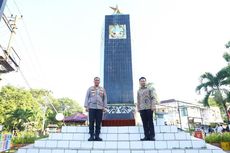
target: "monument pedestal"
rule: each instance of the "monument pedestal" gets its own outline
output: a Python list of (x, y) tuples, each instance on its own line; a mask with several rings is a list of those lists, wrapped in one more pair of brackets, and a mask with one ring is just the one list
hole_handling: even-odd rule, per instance
[(115, 105), (108, 105), (108, 111), (103, 115), (102, 126), (135, 126), (135, 105), (126, 105), (119, 104)]

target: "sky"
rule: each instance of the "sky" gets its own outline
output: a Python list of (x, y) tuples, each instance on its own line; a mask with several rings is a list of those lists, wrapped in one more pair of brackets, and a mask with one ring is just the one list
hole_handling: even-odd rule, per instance
[[(21, 58), (20, 68), (28, 83), (24, 80), (20, 72), (14, 72), (2, 75), (1, 85), (11, 84), (20, 87), (28, 87), (28, 84), (33, 88), (44, 88), (52, 91), (55, 97), (70, 97), (83, 105), (86, 92), (89, 86), (93, 85), (93, 78), (96, 76), (101, 76), (101, 45), (104, 20), (104, 15), (110, 15), (114, 12), (108, 7), (117, 5), (122, 13), (130, 15), (133, 71), (134, 97), (139, 86), (138, 81), (141, 76), (145, 76), (148, 82), (153, 82), (160, 100), (175, 99), (190, 102), (194, 102), (201, 99), (203, 95), (198, 95), (195, 91), (196, 86), (200, 84), (199, 77), (205, 72), (210, 72), (214, 74), (227, 64), (222, 57), (223, 53), (228, 51), (224, 46), (230, 39), (230, 22), (229, 18), (230, 8), (230, 0), (122, 0), (65, 0), (8, 0), (4, 13), (9, 16), (10, 14), (23, 15), (22, 19), (18, 21), (18, 28), (12, 44)], [(1, 20), (0, 29), (0, 44), (6, 46), (9, 35)]]

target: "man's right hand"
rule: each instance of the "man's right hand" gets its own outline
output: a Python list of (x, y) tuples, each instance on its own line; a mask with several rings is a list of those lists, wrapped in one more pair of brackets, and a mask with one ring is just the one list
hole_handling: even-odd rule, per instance
[(156, 112), (156, 106), (154, 106), (150, 109), (154, 112)]
[(90, 110), (87, 108), (85, 108), (85, 111), (88, 112)]
[(108, 111), (107, 108), (103, 108), (103, 112), (107, 112)]

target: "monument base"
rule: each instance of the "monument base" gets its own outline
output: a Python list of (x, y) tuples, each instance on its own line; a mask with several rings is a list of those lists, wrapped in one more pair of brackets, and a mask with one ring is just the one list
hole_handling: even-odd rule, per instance
[(108, 107), (108, 111), (103, 115), (102, 126), (135, 126), (135, 114), (134, 116), (135, 110), (135, 105), (109, 105)]

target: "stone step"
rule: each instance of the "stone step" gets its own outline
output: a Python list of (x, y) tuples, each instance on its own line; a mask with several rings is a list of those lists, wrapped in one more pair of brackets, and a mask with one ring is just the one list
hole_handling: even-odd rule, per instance
[[(99, 136), (105, 141), (110, 141), (125, 140), (130, 141), (135, 140), (139, 140), (144, 137), (144, 134), (142, 133), (133, 133), (127, 134), (123, 133), (117, 134), (116, 133), (110, 134), (103, 133)], [(89, 138), (89, 134), (87, 133), (50, 133), (49, 138), (51, 140), (80, 140), (84, 141), (88, 139)], [(177, 133), (156, 133), (155, 135), (155, 139), (158, 140), (191, 140), (192, 138), (189, 133), (179, 132)]]
[(49, 138), (44, 139), (35, 141), (35, 144), (24, 147), (19, 149), (17, 153), (224, 153), (224, 151), (219, 148), (210, 145), (205, 143), (204, 140), (192, 137), (187, 133), (178, 130), (176, 126), (167, 126), (164, 125), (160, 126), (155, 126), (156, 136), (156, 141), (142, 141), (138, 140), (143, 136), (143, 126), (125, 127), (102, 127), (100, 136), (105, 140), (100, 142), (96, 141), (87, 141), (89, 135), (87, 126), (66, 126), (62, 128), (62, 133), (51, 133)]
[(45, 140), (41, 140), (35, 141), (34, 147), (39, 148), (54, 148), (61, 149), (59, 148), (72, 149), (94, 149), (92, 150), (99, 149), (113, 149), (117, 150), (124, 149), (137, 149), (141, 150), (156, 149), (198, 149), (206, 148), (206, 145), (204, 141), (199, 139), (192, 140), (174, 141), (169, 141), (171, 140), (165, 141), (100, 141), (102, 142), (94, 141), (90, 141), (92, 142), (86, 141), (65, 140), (53, 140), (43, 139)]
[[(122, 127), (102, 127), (101, 129), (101, 133), (143, 133), (143, 127), (141, 126), (124, 126)], [(88, 133), (89, 129), (88, 126), (63, 126), (61, 132), (64, 133)], [(178, 131), (177, 127), (175, 126), (169, 126), (163, 125), (161, 126), (154, 126), (155, 130), (155, 133), (177, 133)]]
[(179, 149), (157, 150), (153, 149), (145, 150), (128, 150), (124, 149), (120, 150), (108, 150), (104, 149), (100, 150), (101, 149), (95, 150), (81, 149), (77, 150), (69, 149), (56, 149), (48, 148), (50, 149), (40, 148), (20, 148), (17, 153), (225, 153), (223, 150), (219, 149), (208, 149), (210, 148), (204, 149)]

